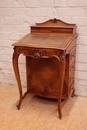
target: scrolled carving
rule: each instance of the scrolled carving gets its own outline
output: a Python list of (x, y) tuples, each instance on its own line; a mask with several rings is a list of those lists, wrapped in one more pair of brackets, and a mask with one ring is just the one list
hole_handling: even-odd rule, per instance
[(15, 47), (12, 49), (14, 50), (12, 59), (13, 58), (17, 56), (17, 52)]
[(66, 54), (64, 50), (62, 52), (61, 50), (60, 57), (60, 62), (64, 64), (65, 62), (65, 58)]
[(42, 52), (38, 50), (40, 49), (35, 49), (32, 51), (33, 50), (29, 51), (29, 55), (30, 55), (35, 58), (41, 58), (44, 54), (45, 56), (45, 52)]
[(20, 55), (20, 52), (18, 52), (16, 47), (12, 48), (14, 49), (13, 56), (12, 58), (17, 57)]

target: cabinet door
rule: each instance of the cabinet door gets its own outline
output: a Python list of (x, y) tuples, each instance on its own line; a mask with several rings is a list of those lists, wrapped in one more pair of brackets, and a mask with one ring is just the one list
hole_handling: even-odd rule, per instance
[[(39, 95), (52, 98), (58, 98), (59, 85), (60, 79), (59, 81), (60, 72), (59, 67), (60, 69), (59, 65), (59, 61), (55, 58), (43, 58), (37, 59), (30, 57), (28, 57), (27, 60), (27, 69), (29, 69), (30, 73), (26, 73), (28, 74), (27, 78), (28, 82), (28, 89), (33, 93), (37, 95)], [(63, 95), (65, 92), (65, 86), (63, 89)]]

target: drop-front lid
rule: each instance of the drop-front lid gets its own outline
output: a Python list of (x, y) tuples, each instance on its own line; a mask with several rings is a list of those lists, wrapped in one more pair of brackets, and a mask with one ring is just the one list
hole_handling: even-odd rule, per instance
[(12, 45), (15, 46), (22, 46), (27, 47), (42, 48), (47, 48), (60, 49), (64, 49), (62, 50), (66, 49), (70, 42), (73, 38), (73, 36), (71, 35), (67, 36), (69, 35), (65, 36), (61, 35), (63, 36), (49, 36), (35, 35), (29, 34), (24, 37), (24, 38), (17, 42)]

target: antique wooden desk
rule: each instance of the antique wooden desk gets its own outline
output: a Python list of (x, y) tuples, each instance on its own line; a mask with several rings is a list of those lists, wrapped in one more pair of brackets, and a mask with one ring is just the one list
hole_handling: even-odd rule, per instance
[[(58, 108), (59, 118), (61, 118), (62, 117), (61, 108), (62, 101), (66, 101), (68, 98), (74, 94), (74, 76), (75, 62), (76, 42), (76, 37), (77, 37), (75, 24), (69, 24), (62, 21), (61, 20), (53, 19), (54, 20), (49, 20), (43, 23), (39, 23), (34, 26), (31, 26), (31, 33), (25, 36), (13, 44), (14, 48), (13, 59), (13, 65), (16, 78), (18, 85), (20, 97), (18, 105), (17, 106), (19, 110), (22, 100), (26, 95), (26, 94), (30, 93), (48, 98), (53, 98), (58, 99)], [(26, 56), (26, 68), (27, 86), (27, 90), (24, 95), (22, 93), (22, 89), (19, 71), (18, 64), (18, 58), (20, 54), (22, 54)]]

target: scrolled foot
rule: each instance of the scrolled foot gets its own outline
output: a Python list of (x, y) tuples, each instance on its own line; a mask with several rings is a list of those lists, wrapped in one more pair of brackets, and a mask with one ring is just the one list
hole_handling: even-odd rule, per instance
[(20, 109), (20, 105), (18, 103), (17, 108), (19, 111)]
[(60, 114), (59, 117), (59, 119), (62, 119), (62, 114)]

